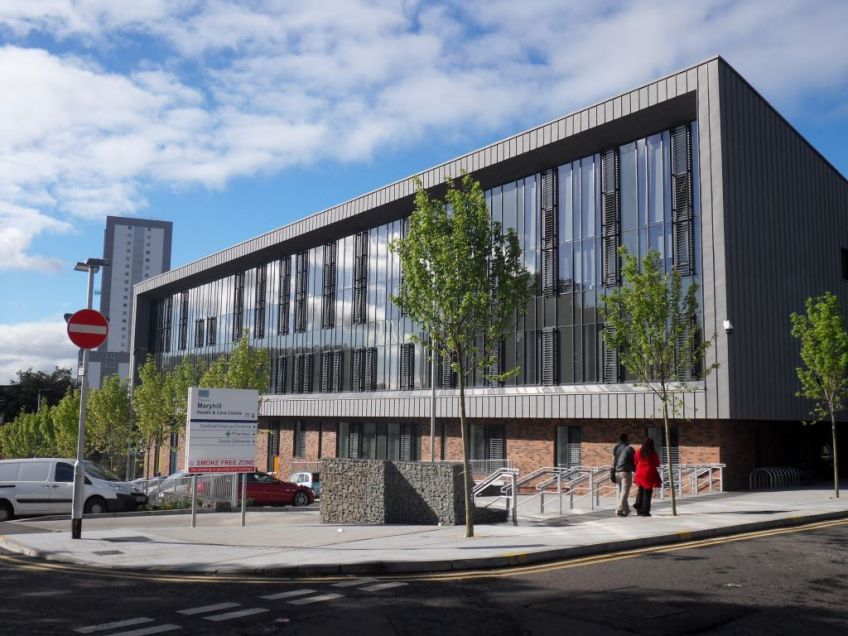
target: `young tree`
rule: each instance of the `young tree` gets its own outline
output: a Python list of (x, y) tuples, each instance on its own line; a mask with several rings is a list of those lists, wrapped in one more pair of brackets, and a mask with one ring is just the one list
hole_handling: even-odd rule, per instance
[(56, 456), (71, 458), (76, 456), (80, 402), (80, 389), (69, 389), (58, 403), (52, 410), (53, 427), (56, 443)]
[(220, 356), (215, 360), (201, 377), (199, 386), (215, 388), (256, 389), (261, 393), (267, 391), (269, 382), (270, 366), (270, 359), (267, 349), (250, 347), (248, 335), (245, 333), (229, 356)]
[(802, 388), (795, 396), (811, 399), (815, 403), (811, 413), (817, 422), (829, 417), (831, 424), (833, 456), (833, 472), (835, 497), (840, 498), (836, 425), (835, 414), (844, 409), (848, 392), (848, 336), (838, 298), (828, 291), (821, 296), (807, 299), (805, 303), (806, 314), (791, 314), (792, 335), (801, 342), (800, 356), (804, 366), (796, 369)]
[(91, 393), (88, 399), (87, 416), (87, 441), (90, 439), (92, 449), (109, 457), (113, 469), (115, 456), (122, 457), (127, 451), (127, 445), (132, 441), (132, 406), (127, 382), (121, 380), (117, 374), (105, 377), (101, 387)]
[(158, 470), (158, 452), (172, 417), (173, 403), (169, 395), (167, 383), (167, 374), (157, 368), (152, 356), (148, 356), (146, 362), (139, 367), (138, 376), (141, 383), (133, 390), (132, 401), (136, 425), (145, 448), (155, 448), (156, 458), (154, 464), (154, 470)]
[(458, 379), (461, 432), (463, 443), (466, 537), (473, 537), (472, 480), (469, 461), (470, 438), (465, 409), (466, 374), (475, 362), (485, 375), (495, 380), (503, 380), (516, 372), (491, 374), (496, 362), (496, 345), (505, 331), (513, 326), (517, 312), (523, 312), (531, 295), (529, 274), (520, 261), (521, 252), (515, 231), (510, 229), (505, 233), (499, 223), (492, 223), (480, 184), (464, 174), (458, 184), (448, 178), (445, 201), (432, 198), (419, 183), (406, 237), (391, 243), (390, 248), (400, 256), (402, 281), (398, 295), (391, 300), (409, 315), (427, 335), (429, 342), (413, 334), (413, 339), (429, 348), (431, 354), (450, 361)]
[[(664, 274), (660, 254), (651, 249), (640, 264), (623, 246), (619, 251), (622, 261), (622, 286), (611, 290), (602, 309), (602, 316), (607, 326), (602, 336), (606, 346), (618, 350), (622, 367), (635, 376), (637, 385), (649, 388), (661, 401), (666, 445), (666, 462), (669, 472), (672, 514), (677, 515), (675, 487), (670, 447), (669, 412), (673, 415), (680, 406), (675, 394), (690, 390), (687, 381), (697, 379), (697, 371), (703, 367), (704, 358), (711, 341), (702, 340), (697, 322), (698, 298), (698, 286), (693, 280), (684, 293), (680, 273), (676, 271)], [(706, 377), (717, 365), (702, 370), (701, 378)]]
[(13, 421), (0, 428), (0, 455), (7, 458), (46, 457), (55, 456), (55, 438), (53, 433), (52, 408), (46, 405), (37, 412), (29, 412), (21, 411)]

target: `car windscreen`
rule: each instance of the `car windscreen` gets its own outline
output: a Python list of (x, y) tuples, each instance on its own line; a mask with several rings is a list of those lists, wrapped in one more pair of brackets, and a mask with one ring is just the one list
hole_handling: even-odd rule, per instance
[(93, 462), (84, 461), (85, 471), (89, 476), (106, 481), (123, 481), (120, 477), (108, 469)]

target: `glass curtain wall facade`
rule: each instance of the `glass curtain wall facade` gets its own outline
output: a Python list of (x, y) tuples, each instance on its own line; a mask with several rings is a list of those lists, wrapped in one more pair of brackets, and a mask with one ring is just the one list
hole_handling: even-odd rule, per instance
[[(505, 368), (520, 367), (520, 372), (507, 385), (575, 384), (622, 380), (604, 376), (601, 336), (603, 325), (599, 309), (610, 287), (609, 264), (603, 261), (603, 249), (620, 244), (641, 258), (652, 248), (659, 252), (667, 271), (676, 266), (683, 272), (685, 284), (700, 277), (699, 191), (697, 125), (693, 123), (626, 143), (487, 190), (485, 197), (494, 220), (517, 231), (526, 267), (534, 276), (537, 295), (501, 346)], [(155, 359), (161, 367), (171, 367), (185, 354), (212, 359), (231, 350), (240, 333), (247, 333), (253, 346), (268, 348), (272, 357), (268, 393), (403, 390), (430, 387), (428, 355), (408, 337), (418, 328), (389, 299), (400, 287), (400, 260), (387, 247), (405, 231), (403, 218), (296, 253), (283, 253), (267, 264), (161, 299), (156, 305)], [(681, 195), (680, 164), (688, 171), (690, 234), (681, 233), (679, 215)], [(612, 227), (607, 215), (609, 180), (602, 182), (602, 171), (615, 165), (616, 222)], [(555, 283), (543, 282), (542, 270), (551, 266), (551, 248), (555, 247)], [(688, 164), (681, 163), (681, 145), (675, 155), (672, 146), (686, 137)], [(482, 375), (473, 370), (468, 386), (486, 386)], [(182, 336), (182, 325), (194, 325), (196, 336), (191, 339)], [(686, 253), (693, 254), (692, 262), (681, 268)], [(556, 373), (546, 368), (555, 357)], [(556, 189), (543, 197), (543, 187)], [(330, 312), (323, 305), (333, 303)]]

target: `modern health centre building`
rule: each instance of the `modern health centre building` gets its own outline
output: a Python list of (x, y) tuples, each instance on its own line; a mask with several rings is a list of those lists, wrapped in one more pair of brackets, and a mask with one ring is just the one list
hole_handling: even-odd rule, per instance
[(138, 366), (149, 353), (165, 368), (188, 354), (212, 358), (230, 350), (245, 330), (254, 346), (268, 348), (272, 362), (267, 393), (261, 404), (259, 465), (287, 474), (293, 465), (332, 456), (401, 459), (430, 459), (431, 381), (437, 384), (435, 458), (452, 460), (461, 458), (456, 381), (447, 365), (439, 364), (433, 379), (426, 353), (409, 339), (416, 327), (389, 300), (402, 279), (397, 258), (387, 247), (404, 232), (404, 219), (412, 212), (416, 178), (437, 195), (444, 192), (445, 179), (467, 171), (482, 183), (493, 218), (518, 232), (526, 265), (536, 278), (536, 297), (498, 351), (504, 367), (520, 366), (520, 373), (504, 386), (489, 386), (479, 374), (469, 376), (467, 399), (473, 458), (510, 459), (523, 473), (547, 465), (608, 465), (614, 440), (625, 430), (637, 442), (648, 433), (662, 444), (659, 402), (647, 391), (627, 382), (614, 356), (602, 348), (599, 306), (606, 291), (621, 282), (614, 251), (619, 244), (642, 256), (652, 247), (661, 253), (665, 266), (700, 284), (701, 327), (706, 337), (716, 336), (707, 364), (719, 363), (716, 371), (685, 395), (669, 441), (680, 463), (726, 463), (725, 485), (740, 488), (754, 466), (814, 464), (828, 432), (800, 425), (810, 406), (795, 397), (798, 347), (790, 335), (789, 315), (803, 309), (804, 298), (829, 290), (848, 300), (848, 185), (845, 178), (719, 56), (703, 62), (135, 285), (132, 350)]

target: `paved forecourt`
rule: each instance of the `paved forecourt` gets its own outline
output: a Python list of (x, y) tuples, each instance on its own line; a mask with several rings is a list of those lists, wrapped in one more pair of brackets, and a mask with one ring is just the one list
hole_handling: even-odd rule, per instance
[(610, 510), (559, 517), (520, 517), (519, 524), (477, 525), (474, 539), (464, 539), (464, 527), (408, 526), (341, 526), (321, 524), (317, 507), (255, 510), (248, 513), (246, 527), (240, 527), (240, 515), (233, 513), (199, 514), (196, 528), (189, 528), (190, 517), (180, 513), (87, 518), (82, 540), (71, 540), (68, 520), (29, 519), (0, 524), (0, 548), (49, 560), (76, 563), (95, 567), (171, 572), (289, 575), (377, 574), (450, 571), (507, 567), (752, 531), (848, 517), (848, 499), (835, 499), (831, 489), (823, 487), (776, 492), (730, 493), (679, 500), (677, 517), (672, 517), (667, 502), (655, 503), (654, 517), (616, 517)]

